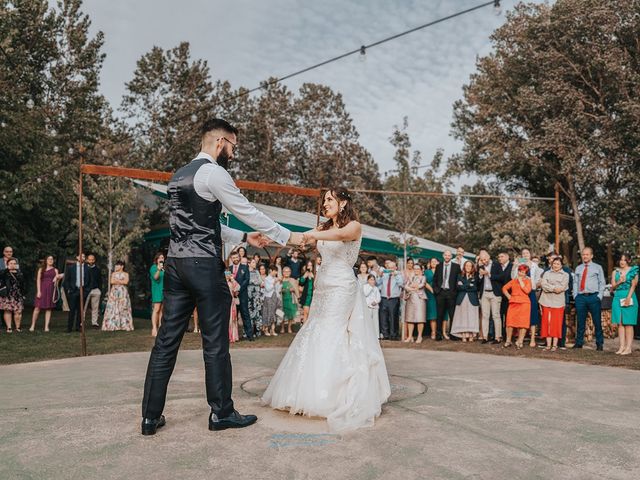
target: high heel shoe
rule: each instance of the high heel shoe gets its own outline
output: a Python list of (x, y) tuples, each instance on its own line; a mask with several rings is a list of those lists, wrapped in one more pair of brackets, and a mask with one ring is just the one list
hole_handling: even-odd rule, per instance
[(419, 343), (418, 344), (423, 342), (423, 338), (422, 337), (418, 337), (418, 338), (415, 343)]

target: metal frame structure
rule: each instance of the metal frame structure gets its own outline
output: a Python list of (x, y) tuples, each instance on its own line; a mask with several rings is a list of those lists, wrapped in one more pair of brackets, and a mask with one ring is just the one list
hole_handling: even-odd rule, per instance
[[(78, 235), (78, 254), (81, 264), (79, 271), (80, 279), (80, 300), (79, 311), (81, 322), (81, 356), (87, 356), (87, 346), (84, 321), (84, 296), (83, 277), (84, 273), (83, 246), (83, 228), (82, 224), (83, 200), (83, 175), (89, 175), (110, 176), (152, 181), (168, 182), (174, 173), (170, 172), (89, 164), (84, 164), (85, 148), (79, 148), (80, 160), (79, 176)], [(352, 189), (353, 193), (417, 196), (449, 196), (498, 199), (555, 201), (555, 239), (556, 249), (559, 244), (560, 225), (559, 188), (556, 184), (555, 191), (555, 197), (533, 197), (488, 195), (460, 194), (434, 192), (412, 192)], [(322, 204), (322, 196), (327, 188), (310, 188), (242, 180), (235, 180), (236, 185), (241, 189), (263, 192), (282, 193), (286, 194), (317, 198), (317, 217), (319, 222)]]

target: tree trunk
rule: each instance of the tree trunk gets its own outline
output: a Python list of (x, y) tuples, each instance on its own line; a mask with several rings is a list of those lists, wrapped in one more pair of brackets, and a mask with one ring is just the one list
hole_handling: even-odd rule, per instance
[(613, 248), (613, 242), (610, 241), (607, 245), (607, 277), (609, 277), (613, 271), (614, 267)]
[(569, 177), (568, 182), (568, 194), (572, 209), (576, 227), (578, 245), (581, 252), (585, 248), (585, 244), (582, 223), (580, 214), (579, 209), (577, 196), (574, 185), (571, 179)]

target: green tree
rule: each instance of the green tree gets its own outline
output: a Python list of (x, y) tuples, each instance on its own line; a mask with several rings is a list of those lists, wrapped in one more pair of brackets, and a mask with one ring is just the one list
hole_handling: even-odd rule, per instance
[(627, 232), (637, 232), (640, 191), (640, 180), (637, 172), (640, 147), (640, 56), (637, 33), (640, 29), (640, 3), (627, 0), (559, 0), (553, 4), (520, 4), (507, 17), (506, 23), (492, 34), (493, 52), (477, 61), (477, 70), (464, 90), (464, 99), (455, 103), (453, 130), (455, 135), (464, 141), (463, 153), (451, 160), (452, 171), (496, 176), (511, 191), (524, 191), (541, 196), (552, 196), (555, 184), (560, 185), (574, 220), (578, 245), (627, 236)]
[(105, 100), (98, 92), (99, 75), (104, 56), (101, 52), (103, 36), (100, 31), (93, 37), (89, 36), (90, 19), (80, 11), (80, 0), (64, 0), (52, 8), (46, 0), (0, 1), (0, 190), (3, 196), (3, 227), (0, 232), (1, 242), (13, 245), (25, 268), (33, 267), (36, 259), (48, 253), (63, 257), (72, 253), (78, 240), (73, 220), (77, 214), (77, 196), (73, 187), (78, 177), (78, 150), (80, 146), (91, 148), (108, 126), (105, 122)]

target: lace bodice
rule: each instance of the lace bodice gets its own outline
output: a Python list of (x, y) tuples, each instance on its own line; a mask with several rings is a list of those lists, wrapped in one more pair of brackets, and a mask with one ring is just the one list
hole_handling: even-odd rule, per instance
[(341, 267), (346, 266), (351, 270), (357, 260), (361, 243), (361, 239), (357, 239), (359, 240), (342, 242), (343, 241), (318, 241), (317, 248), (322, 256), (322, 268), (324, 269), (339, 266)]

